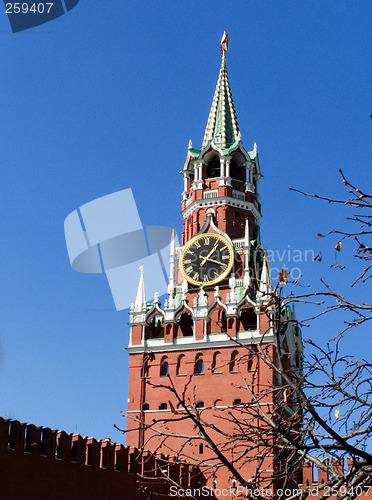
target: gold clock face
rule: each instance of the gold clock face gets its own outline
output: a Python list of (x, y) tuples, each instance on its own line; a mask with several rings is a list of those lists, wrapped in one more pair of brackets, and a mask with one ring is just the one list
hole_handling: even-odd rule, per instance
[(234, 256), (234, 249), (228, 240), (220, 235), (212, 233), (208, 233), (196, 236), (189, 241), (184, 248), (181, 255), (180, 265), (181, 271), (186, 280), (191, 284), (199, 286), (201, 285), (208, 286), (216, 284), (225, 279), (229, 274), (233, 266)]

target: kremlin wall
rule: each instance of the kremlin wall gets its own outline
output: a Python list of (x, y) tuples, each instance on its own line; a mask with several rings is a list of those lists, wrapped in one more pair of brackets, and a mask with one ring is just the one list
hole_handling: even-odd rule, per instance
[[(190, 497), (193, 492), (196, 498), (219, 498), (238, 499), (247, 498), (239, 486), (226, 490), (218, 490), (217, 484), (215, 491), (205, 487), (205, 480), (197, 468), (189, 464), (176, 462), (174, 457), (156, 456), (148, 451), (140, 451), (136, 448), (113, 443), (109, 440), (101, 441), (47, 428), (0, 418), (0, 500), (37, 500), (41, 499), (60, 500), (109, 500), (113, 499), (134, 500), (148, 500)], [(298, 487), (298, 498), (319, 499), (324, 493), (322, 486), (328, 479), (324, 472), (315, 470), (309, 463), (305, 463), (303, 470), (303, 484)], [(366, 489), (358, 491), (360, 499), (372, 500), (372, 494)], [(352, 465), (337, 462), (334, 466), (345, 470)], [(277, 500), (289, 498), (289, 491), (283, 490)], [(329, 498), (336, 499), (333, 491), (329, 488)]]
[(176, 462), (172, 457), (156, 456), (147, 451), (142, 452), (135, 448), (113, 443), (109, 440), (101, 441), (43, 427), (22, 423), (16, 420), (7, 420), (0, 417), (0, 500), (33, 500), (40, 499), (61, 500), (72, 499), (107, 500), (111, 499), (150, 500), (157, 498), (169, 499), (170, 479), (185, 488), (196, 488), (200, 478), (197, 471), (193, 466)]

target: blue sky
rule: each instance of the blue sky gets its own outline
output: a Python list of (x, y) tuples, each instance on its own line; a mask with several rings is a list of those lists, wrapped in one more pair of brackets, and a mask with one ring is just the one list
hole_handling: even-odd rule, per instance
[[(370, 190), (371, 180), (372, 134), (372, 56), (371, 5), (369, 1), (263, 1), (237, 0), (233, 2), (160, 0), (128, 2), (80, 0), (76, 8), (57, 20), (34, 29), (13, 35), (5, 14), (0, 14), (0, 124), (2, 132), (0, 152), (2, 261), (0, 323), (0, 415), (72, 432), (120, 441), (124, 438), (111, 426), (124, 424), (120, 414), (126, 405), (128, 320), (127, 311), (116, 313), (105, 276), (79, 274), (71, 270), (64, 241), (63, 222), (67, 215), (82, 204), (124, 188), (132, 188), (143, 224), (173, 226), (180, 232), (181, 171), (190, 136), (195, 147), (200, 147), (219, 70), (219, 42), (224, 29), (230, 36), (227, 66), (242, 137), (247, 150), (257, 141), (263, 176), (260, 187), (263, 207), (262, 243), (282, 256), (283, 250), (324, 252), (323, 263), (301, 262), (302, 282), (316, 285), (322, 275), (344, 289), (355, 269), (329, 273), (329, 264), (334, 262), (333, 241), (317, 239), (315, 235), (343, 224), (340, 209), (306, 199), (288, 190), (289, 185), (322, 194), (344, 195), (337, 169), (341, 167), (350, 179)], [(316, 325), (303, 335), (321, 339), (331, 336), (335, 324), (329, 320), (325, 326)], [(357, 334), (358, 340), (350, 339), (347, 348), (359, 343), (364, 354), (369, 351), (365, 335)], [(346, 259), (344, 251), (337, 259)]]

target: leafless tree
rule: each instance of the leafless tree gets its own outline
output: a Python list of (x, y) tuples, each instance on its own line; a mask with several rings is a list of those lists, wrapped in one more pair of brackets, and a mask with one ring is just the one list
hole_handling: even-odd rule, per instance
[[(372, 317), (372, 304), (367, 301), (367, 289), (372, 273), (372, 247), (369, 240), (372, 230), (372, 196), (350, 183), (340, 170), (342, 181), (349, 192), (343, 200), (291, 189), (308, 197), (339, 205), (348, 212), (346, 218), (352, 225), (351, 230), (332, 229), (327, 235), (317, 234), (322, 238), (336, 236), (335, 252), (342, 251), (344, 240), (355, 241), (355, 259), (362, 266), (350, 287), (359, 287), (360, 301), (355, 301), (322, 279), (323, 289), (310, 293), (286, 293), (287, 287), (301, 289), (297, 282), (291, 284), (290, 274), (283, 270), (275, 290), (269, 294), (262, 307), (268, 316), (275, 335), (273, 344), (265, 344), (265, 334), (257, 347), (254, 357), (275, 372), (275, 384), (254, 391), (242, 371), (240, 388), (245, 390), (247, 396), (232, 406), (219, 409), (198, 406), (195, 377), (190, 375), (181, 392), (169, 375), (164, 384), (153, 385), (153, 390), (161, 389), (169, 391), (170, 416), (158, 418), (146, 424), (147, 438), (145, 447), (163, 450), (168, 448), (169, 452), (203, 467), (204, 472), (213, 476), (221, 468), (227, 469), (237, 485), (244, 486), (249, 495), (243, 498), (259, 499), (267, 497), (271, 486), (276, 486), (276, 496), (287, 500), (311, 496), (312, 484), (305, 481), (303, 471), (316, 467), (323, 480), (319, 482), (316, 496), (320, 499), (332, 496), (347, 500), (366, 495), (372, 485), (372, 364), (366, 359), (358, 359), (344, 348), (345, 337), (350, 340), (355, 328), (366, 324)], [(306, 340), (305, 356), (293, 364), (282, 338), (290, 328), (295, 334), (299, 327), (314, 323), (329, 313), (342, 315), (344, 323), (338, 335), (324, 343)], [(315, 303), (320, 310), (306, 320), (297, 321), (288, 311), (293, 303)], [(273, 454), (276, 467), (275, 477), (268, 474), (262, 477), (266, 457)], [(206, 459), (191, 451), (190, 445), (196, 443), (206, 446), (210, 452)], [(248, 479), (241, 472), (250, 463), (256, 474)], [(246, 362), (251, 352), (241, 353), (237, 366)], [(182, 424), (187, 423), (184, 428), (189, 430), (191, 421), (193, 432), (180, 432)], [(255, 487), (265, 483), (265, 493)], [(179, 438), (179, 446), (174, 446), (175, 438)], [(268, 400), (272, 401), (271, 405), (260, 404)]]

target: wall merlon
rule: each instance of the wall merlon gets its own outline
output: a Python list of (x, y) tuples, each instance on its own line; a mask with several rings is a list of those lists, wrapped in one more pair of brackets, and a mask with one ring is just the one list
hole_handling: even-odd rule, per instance
[(71, 461), (82, 465), (86, 465), (87, 454), (86, 452), (87, 448), (86, 447), (87, 439), (79, 435), (74, 435), (72, 436), (71, 447)]
[(8, 448), (9, 438), (9, 430), (10, 420), (1, 418), (0, 416), (0, 453), (7, 449)]
[(29, 424), (26, 426), (25, 451), (30, 453), (34, 455), (40, 455), (41, 432), (41, 428), (36, 426), (33, 424)]
[(14, 421), (10, 421), (9, 436), (8, 441), (9, 447), (17, 452), (23, 452), (25, 449), (25, 433), (26, 425), (16, 420)]
[(126, 471), (127, 473), (129, 466), (129, 457), (128, 459), (129, 450), (128, 448), (121, 444), (116, 444), (115, 447), (115, 470), (118, 471)]
[(71, 459), (72, 434), (68, 434), (64, 431), (61, 431), (57, 433), (57, 444), (56, 457), (64, 461), (70, 461)]
[(115, 469), (115, 444), (107, 440), (106, 440), (102, 442), (101, 451), (101, 463), (100, 465), (102, 469), (104, 469), (112, 471)]
[(99, 468), (101, 464), (101, 442), (96, 440), (95, 438), (88, 438), (87, 441), (87, 465), (94, 467)]

